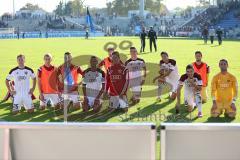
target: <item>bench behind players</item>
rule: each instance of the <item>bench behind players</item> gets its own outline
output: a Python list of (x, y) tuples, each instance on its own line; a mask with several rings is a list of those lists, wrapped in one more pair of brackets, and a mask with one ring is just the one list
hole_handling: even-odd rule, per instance
[(109, 99), (110, 105), (109, 103), (110, 109), (122, 108), (126, 113), (128, 110), (128, 102), (126, 93), (128, 88), (129, 78), (128, 71), (124, 65), (120, 63), (120, 57), (119, 52), (113, 52), (112, 55), (112, 64), (107, 71), (107, 76), (106, 91), (108, 91), (110, 96), (110, 101)]
[[(34, 112), (34, 106), (32, 100), (32, 95), (35, 89), (36, 85), (36, 77), (32, 69), (26, 66), (25, 65), (25, 56), (21, 54), (17, 56), (18, 67), (13, 68), (9, 73), (8, 77), (7, 75), (6, 83), (8, 90), (13, 96), (13, 108), (12, 110), (13, 114), (17, 114), (21, 108), (23, 105), (29, 114), (30, 113)], [(14, 80), (15, 86), (13, 91), (9, 83), (12, 80)], [(31, 89), (30, 87), (30, 79), (34, 80), (33, 81), (33, 85)]]
[(101, 69), (97, 68), (98, 62), (97, 58), (94, 56), (92, 56), (90, 60), (90, 65), (91, 67), (85, 70), (83, 74), (83, 83), (82, 81), (83, 87), (83, 92), (84, 96), (83, 109), (84, 112), (89, 111), (92, 107), (94, 112), (99, 112), (102, 106), (102, 100), (101, 98), (105, 88), (105, 74)]

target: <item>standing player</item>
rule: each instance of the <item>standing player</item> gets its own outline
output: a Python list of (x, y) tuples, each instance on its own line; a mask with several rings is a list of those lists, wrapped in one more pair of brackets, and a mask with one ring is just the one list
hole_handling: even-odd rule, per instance
[(62, 93), (62, 96), (64, 100), (65, 104), (65, 105), (69, 106), (71, 102), (72, 104), (73, 102), (73, 106), (75, 109), (79, 109), (81, 105), (80, 100), (78, 89), (79, 81), (79, 75), (83, 75), (81, 68), (73, 64), (72, 63), (72, 56), (70, 52), (66, 52), (64, 55), (64, 57), (65, 63), (58, 68), (58, 76), (60, 84), (59, 86)]
[(209, 27), (205, 26), (202, 32), (202, 35), (204, 40), (204, 44), (207, 44), (209, 33), (208, 28)]
[(143, 26), (142, 31), (140, 34), (141, 43), (141, 47), (140, 52), (142, 52), (140, 53), (145, 52), (146, 40), (147, 32), (146, 34), (145, 29)]
[(200, 75), (203, 82), (203, 84), (201, 92), (202, 99), (203, 103), (206, 103), (207, 101), (208, 95), (207, 93), (208, 79), (210, 71), (210, 68), (206, 63), (202, 62), (202, 53), (200, 51), (196, 51), (195, 54), (195, 56), (196, 62), (193, 62), (194, 71)]
[(212, 26), (209, 31), (209, 33), (211, 44), (215, 43), (214, 42), (214, 38), (216, 34), (214, 27)]
[[(171, 59), (170, 60), (167, 52), (162, 52), (161, 54), (162, 60), (160, 62), (160, 70), (164, 70), (164, 76), (165, 82), (171, 85), (170, 96), (171, 99), (174, 100), (175, 100), (176, 96), (176, 92), (178, 84), (179, 76), (177, 65), (175, 60)], [(167, 85), (165, 83), (159, 83), (158, 92), (158, 101), (161, 101), (161, 97), (163, 88), (164, 87)]]
[(38, 84), (40, 95), (39, 97), (40, 101), (40, 109), (43, 110), (45, 109), (48, 103), (49, 101), (55, 109), (59, 109), (60, 101), (60, 96), (58, 90), (58, 85), (57, 68), (55, 67), (51, 64), (52, 58), (53, 57), (49, 54), (45, 54), (44, 57), (44, 65), (39, 68), (38, 71)]
[[(25, 66), (25, 56), (21, 54), (17, 56), (18, 67), (13, 68), (9, 73), (8, 77), (7, 75), (6, 83), (8, 90), (14, 98), (13, 99), (13, 111), (12, 109), (13, 114), (17, 114), (23, 105), (29, 114), (30, 113), (34, 112), (34, 106), (32, 100), (32, 95), (35, 89), (36, 85), (36, 77), (32, 69), (28, 67)], [(15, 84), (14, 88), (11, 87), (9, 83), (13, 79)], [(34, 80), (33, 81), (33, 85), (31, 89), (30, 87), (30, 79)]]
[(150, 29), (148, 33), (148, 35), (150, 46), (150, 52), (152, 52), (152, 43), (154, 45), (155, 51), (156, 53), (157, 51), (157, 43), (156, 45), (157, 36), (156, 31), (153, 30), (153, 27), (150, 27)]
[(226, 115), (232, 118), (235, 118), (236, 114), (236, 105), (235, 105), (237, 98), (238, 90), (238, 86), (237, 79), (231, 74), (227, 71), (228, 67), (228, 63), (227, 60), (223, 59), (221, 61), (220, 59), (219, 65), (221, 72), (214, 76), (212, 82), (212, 91), (213, 105), (211, 111), (211, 113), (212, 117), (216, 117), (220, 116), (225, 110), (225, 115)]
[(108, 48), (108, 57), (104, 58), (99, 64), (98, 66), (100, 69), (103, 65), (104, 67), (105, 71), (105, 73), (110, 66), (111, 66), (112, 62), (112, 53), (114, 52), (114, 48)]
[(198, 108), (198, 117), (201, 118), (202, 116), (202, 105), (201, 94), (200, 94), (202, 86), (202, 82), (201, 77), (200, 75), (194, 72), (194, 69), (192, 65), (188, 65), (186, 68), (186, 74), (182, 75), (179, 81), (179, 83), (177, 91), (177, 99), (176, 110), (176, 114), (179, 114), (180, 104), (181, 94), (181, 90), (184, 84), (185, 88), (184, 89), (184, 98), (187, 102), (188, 106), (188, 111), (191, 113), (195, 106), (199, 107)]
[(129, 78), (128, 71), (125, 66), (121, 64), (119, 52), (113, 52), (112, 55), (112, 64), (107, 71), (107, 76), (106, 91), (108, 91), (110, 96), (110, 101), (109, 99), (110, 105), (110, 109), (114, 109), (119, 108), (123, 109), (126, 113), (128, 110), (128, 103), (126, 93), (128, 88)]
[(83, 75), (83, 92), (84, 98), (83, 107), (83, 111), (85, 112), (90, 110), (90, 108), (93, 108), (94, 112), (99, 112), (102, 106), (102, 100), (101, 98), (105, 88), (105, 74), (101, 69), (97, 68), (98, 61), (96, 57), (94, 56), (92, 56), (90, 60), (90, 65), (91, 67), (85, 70)]
[(145, 61), (142, 59), (138, 58), (138, 53), (135, 47), (131, 47), (130, 50), (131, 57), (130, 59), (126, 61), (125, 65), (129, 72), (129, 88), (131, 89), (133, 96), (131, 99), (134, 105), (135, 104), (140, 102), (140, 101), (142, 86), (145, 82), (146, 74), (146, 68)]
[(216, 33), (218, 40), (219, 45), (222, 45), (222, 38), (223, 32), (220, 26), (218, 26), (218, 30), (217, 28)]

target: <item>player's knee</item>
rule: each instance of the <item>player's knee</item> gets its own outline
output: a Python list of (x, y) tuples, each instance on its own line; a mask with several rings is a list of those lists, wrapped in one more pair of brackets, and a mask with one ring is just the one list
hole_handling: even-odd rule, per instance
[(227, 114), (229, 118), (235, 118), (236, 117), (236, 113), (234, 112), (229, 113)]
[(192, 112), (193, 110), (193, 106), (188, 106), (188, 110), (187, 108), (188, 112)]
[(220, 116), (220, 113), (215, 112), (211, 112), (211, 117), (216, 118)]
[(171, 94), (170, 98), (171, 100), (175, 100), (177, 95), (175, 92)]
[(76, 109), (80, 109), (80, 107), (81, 105), (77, 103), (75, 104), (73, 104), (73, 108)]
[(94, 106), (93, 109), (94, 112), (97, 113), (101, 110), (101, 106), (100, 105), (98, 106)]
[(30, 113), (34, 113), (34, 109), (28, 109), (27, 112)]
[(40, 106), (39, 109), (41, 110), (45, 110), (46, 107), (44, 106)]

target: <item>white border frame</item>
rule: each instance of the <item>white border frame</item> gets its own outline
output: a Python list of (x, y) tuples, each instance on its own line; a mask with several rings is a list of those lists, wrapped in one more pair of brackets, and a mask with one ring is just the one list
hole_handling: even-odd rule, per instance
[(176, 130), (174, 131), (180, 130), (184, 131), (189, 130), (209, 130), (213, 131), (222, 130), (227, 130), (240, 131), (240, 124), (234, 123), (161, 123), (161, 127), (160, 125), (161, 131), (160, 130), (161, 136), (161, 144), (160, 148), (161, 156), (161, 160), (167, 160), (166, 154), (166, 150), (167, 146), (166, 139), (167, 134), (165, 133), (169, 130)]
[(155, 160), (156, 158), (156, 136), (157, 132), (156, 129), (156, 125), (152, 123), (47, 123), (49, 122), (43, 123), (31, 123), (21, 122), (17, 123), (13, 122), (0, 122), (0, 129), (4, 129), (4, 151), (3, 160), (10, 160), (15, 156), (11, 154), (15, 152), (11, 152), (12, 148), (10, 143), (11, 141), (11, 130), (22, 129), (74, 129), (79, 128), (86, 129), (91, 129), (112, 130), (140, 130), (147, 129), (151, 130), (151, 149), (150, 147), (151, 153), (151, 159), (149, 160)]

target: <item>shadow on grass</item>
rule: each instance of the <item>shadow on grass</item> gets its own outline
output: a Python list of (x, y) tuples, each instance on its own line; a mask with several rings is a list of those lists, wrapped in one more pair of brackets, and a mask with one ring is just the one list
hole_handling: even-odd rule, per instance
[(126, 122), (134, 120), (134, 119), (140, 122), (149, 121), (147, 120), (159, 121), (160, 116), (159, 118), (160, 113), (154, 114), (155, 113), (159, 111), (163, 108), (167, 106), (173, 102), (174, 101), (167, 101), (165, 102), (160, 104), (156, 103), (156, 102), (143, 108), (144, 109), (138, 108), (137, 109), (138, 111), (128, 115), (126, 112), (124, 115), (124, 117), (119, 117), (121, 118), (121, 122)]
[(234, 119), (235, 121), (235, 118), (225, 117), (216, 117), (218, 118), (209, 117), (205, 123), (229, 123), (233, 121)]
[(193, 108), (195, 109), (191, 112), (189, 112), (188, 113), (187, 108), (183, 103), (180, 107), (180, 114), (177, 115), (176, 113), (176, 109), (174, 108), (170, 109), (169, 112), (170, 113), (172, 114), (170, 116), (169, 114), (166, 118), (165, 122), (180, 123), (184, 123), (188, 122), (189, 123), (193, 122), (198, 118), (196, 114), (195, 116), (194, 113), (192, 112), (194, 112), (196, 108)]

